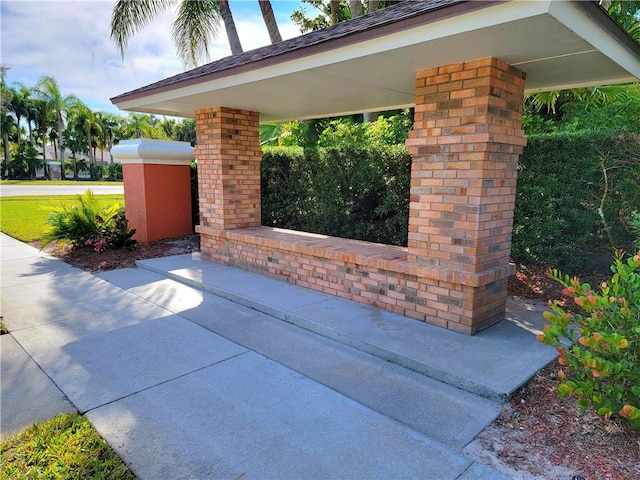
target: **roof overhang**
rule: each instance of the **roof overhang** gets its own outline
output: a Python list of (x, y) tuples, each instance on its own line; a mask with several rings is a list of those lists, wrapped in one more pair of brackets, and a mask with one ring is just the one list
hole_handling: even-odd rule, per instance
[(113, 98), (112, 102), (123, 110), (193, 118), (197, 109), (219, 106), (259, 111), (261, 123), (325, 117), (414, 106), (415, 73), (423, 69), (494, 56), (526, 72), (526, 89), (528, 93), (586, 86), (634, 82), (640, 78), (640, 47), (595, 2), (547, 1), (476, 2), (452, 3), (424, 14), (334, 39), (223, 68), (215, 68), (220, 61)]

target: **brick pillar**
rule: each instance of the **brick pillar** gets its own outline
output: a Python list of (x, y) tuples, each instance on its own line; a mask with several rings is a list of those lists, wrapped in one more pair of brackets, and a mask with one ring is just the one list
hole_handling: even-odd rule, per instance
[(412, 158), (411, 191), (408, 247), (409, 261), (446, 270), (458, 290), (463, 289), (461, 325), (454, 328), (472, 333), (503, 318), (506, 299), (506, 281), (511, 272), (509, 263), (518, 160), (526, 141), (521, 127), (522, 103), (524, 92), (524, 73), (494, 57), (420, 71), (416, 77), (416, 101), (414, 126), (407, 142)]
[(259, 114), (255, 112), (224, 107), (212, 107), (196, 111), (196, 123), (197, 137), (196, 156), (198, 163), (198, 185), (199, 191), (200, 225), (197, 229), (201, 234), (201, 249), (204, 258), (209, 258), (208, 251), (221, 231), (261, 225), (260, 172), (260, 164), (262, 157), (259, 136)]

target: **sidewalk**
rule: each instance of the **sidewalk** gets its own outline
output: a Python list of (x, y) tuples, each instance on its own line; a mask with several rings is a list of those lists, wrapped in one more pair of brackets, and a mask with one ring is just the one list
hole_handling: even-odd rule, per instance
[[(370, 478), (497, 479), (505, 476), (465, 456), (461, 450), (501, 412), (497, 400), (513, 391), (554, 357), (555, 351), (536, 343), (533, 332), (540, 316), (536, 305), (511, 304), (510, 320), (471, 338), (247, 272), (199, 261), (188, 255), (140, 262), (140, 268), (116, 270), (92, 276), (0, 234), (3, 321), (11, 333), (2, 337), (2, 377), (1, 424), (3, 437), (44, 416), (74, 408), (84, 414), (140, 478)], [(33, 417), (17, 415), (32, 410)]]

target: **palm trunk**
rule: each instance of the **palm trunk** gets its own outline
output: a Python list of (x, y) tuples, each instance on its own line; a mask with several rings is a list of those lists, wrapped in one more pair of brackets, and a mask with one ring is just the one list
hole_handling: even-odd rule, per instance
[(8, 129), (4, 128), (2, 132), (3, 145), (4, 151), (4, 158), (2, 168), (2, 176), (4, 176), (6, 171), (8, 170), (10, 158), (9, 144), (9, 140)]
[(57, 140), (58, 146), (58, 154), (60, 162), (61, 168), (61, 180), (65, 180), (65, 168), (64, 155), (64, 151), (62, 143), (63, 129), (64, 127), (61, 114), (59, 112), (57, 120), (58, 136)]
[(30, 120), (29, 119), (27, 124), (28, 126), (29, 140), (31, 145), (34, 146), (33, 128)]
[(270, 0), (259, 0), (259, 3), (262, 15), (269, 34), (270, 39), (272, 44), (277, 43), (282, 41), (282, 39), (275, 17)]
[(41, 136), (42, 144), (42, 154), (43, 158), (44, 168), (45, 177), (50, 180), (50, 175), (48, 165), (46, 159), (46, 143), (45, 134), (44, 132)]
[(90, 176), (91, 180), (94, 180), (95, 161), (92, 143), (92, 137), (90, 131), (90, 129), (87, 129), (86, 132), (88, 143), (89, 164)]
[(16, 116), (16, 132), (18, 149), (20, 149), (20, 144), (21, 140), (20, 135), (20, 129), (21, 115), (20, 115), (16, 112), (14, 112)]
[(228, 0), (219, 0), (218, 3), (221, 15), (225, 24), (225, 28), (232, 54), (233, 55), (242, 53), (243, 51), (230, 8)]
[(373, 12), (378, 10), (379, 5), (379, 1), (377, 0), (369, 0), (368, 4), (369, 8), (369, 13)]
[(331, 24), (334, 25), (338, 23), (338, 22), (339, 0), (331, 0), (330, 2), (331, 20)]
[(351, 17), (354, 18), (361, 16), (364, 14), (363, 6), (361, 0), (349, 0), (350, 9), (351, 13)]

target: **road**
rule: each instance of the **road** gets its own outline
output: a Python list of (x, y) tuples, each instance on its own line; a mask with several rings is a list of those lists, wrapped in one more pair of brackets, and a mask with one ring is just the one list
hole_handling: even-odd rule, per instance
[(44, 196), (67, 195), (83, 194), (89, 188), (95, 195), (106, 195), (123, 194), (124, 190), (122, 184), (114, 185), (84, 185), (80, 184), (76, 185), (0, 185), (0, 197), (13, 196)]

